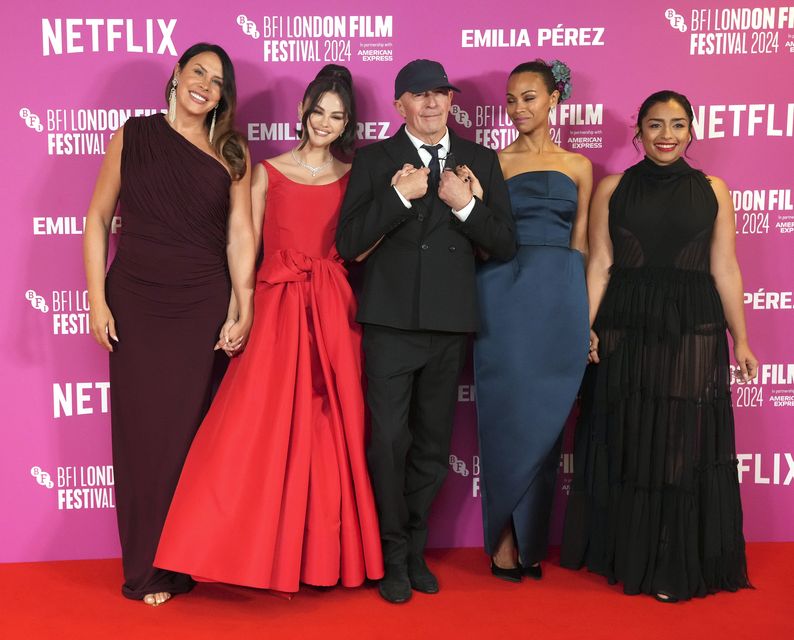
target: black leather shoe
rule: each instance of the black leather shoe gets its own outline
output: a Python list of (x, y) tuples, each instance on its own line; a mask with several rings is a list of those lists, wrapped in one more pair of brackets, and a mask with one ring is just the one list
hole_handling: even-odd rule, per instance
[(380, 580), (378, 588), (380, 594), (383, 599), (391, 603), (398, 604), (406, 602), (412, 597), (411, 584), (408, 575), (407, 569), (405, 565), (386, 565), (384, 577)]
[(522, 567), (524, 575), (539, 581), (542, 577), (542, 568), (540, 562), (536, 564)]
[(518, 566), (510, 568), (504, 568), (498, 567), (491, 559), (491, 564), (490, 569), (493, 576), (511, 582), (520, 583), (522, 578), (522, 568)]
[(439, 587), (437, 579), (429, 569), (421, 556), (417, 558), (409, 558), (407, 568), (410, 584), (413, 589), (422, 593), (430, 594), (434, 594), (439, 591)]

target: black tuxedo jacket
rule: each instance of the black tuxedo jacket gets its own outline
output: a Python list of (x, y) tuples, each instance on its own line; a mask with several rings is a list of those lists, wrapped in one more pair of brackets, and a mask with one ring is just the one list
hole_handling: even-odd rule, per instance
[(411, 209), (405, 206), (390, 183), (394, 174), (407, 162), (421, 169), (424, 165), (403, 127), (392, 137), (360, 149), (354, 160), (336, 234), (337, 249), (344, 260), (353, 260), (375, 244), (383, 236), (382, 241), (366, 260), (363, 289), (359, 301), (357, 321), (409, 330), (432, 330), (454, 332), (476, 332), (479, 322), (475, 278), (475, 248), (480, 247), (494, 259), (509, 260), (516, 252), (515, 229), (507, 190), (495, 151), (460, 138), (450, 130), (450, 153), (454, 154), (456, 163), (468, 165), (483, 185), (484, 200), (477, 200), (465, 223), (456, 218), (449, 207), (433, 193), (412, 201)]

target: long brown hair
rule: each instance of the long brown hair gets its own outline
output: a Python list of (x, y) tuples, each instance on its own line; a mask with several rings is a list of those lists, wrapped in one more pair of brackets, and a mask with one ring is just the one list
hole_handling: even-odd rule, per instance
[[(229, 167), (233, 180), (240, 180), (247, 170), (246, 155), (246, 143), (244, 138), (234, 127), (234, 123), (237, 100), (234, 68), (230, 58), (223, 48), (214, 44), (201, 42), (193, 45), (186, 50), (178, 60), (180, 70), (184, 69), (189, 60), (202, 52), (212, 52), (218, 56), (222, 65), (223, 80), (220, 100), (217, 107), (214, 135), (211, 145), (217, 154), (223, 158)], [(206, 115), (205, 125), (208, 131), (211, 123), (213, 110)], [(166, 101), (168, 101), (172, 78), (168, 79), (165, 90)]]

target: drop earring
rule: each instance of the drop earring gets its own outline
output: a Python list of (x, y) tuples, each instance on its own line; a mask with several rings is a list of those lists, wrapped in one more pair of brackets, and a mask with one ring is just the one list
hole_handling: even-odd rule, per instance
[(169, 93), (168, 104), (168, 118), (171, 123), (175, 122), (176, 112), (176, 91), (177, 81), (176, 77), (173, 77), (171, 83), (171, 88)]
[(216, 122), (217, 105), (213, 110), (211, 123), (209, 133), (209, 141), (211, 145), (214, 135), (215, 124)]

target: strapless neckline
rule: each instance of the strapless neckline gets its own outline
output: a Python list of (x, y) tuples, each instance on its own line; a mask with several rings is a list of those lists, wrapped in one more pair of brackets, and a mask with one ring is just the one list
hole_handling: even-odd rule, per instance
[(531, 170), (518, 173), (505, 180), (507, 182), (508, 182), (522, 176), (530, 175), (535, 174), (557, 174), (562, 176), (568, 179), (575, 187), (576, 184), (572, 177), (565, 173), (561, 171), (555, 170)]

